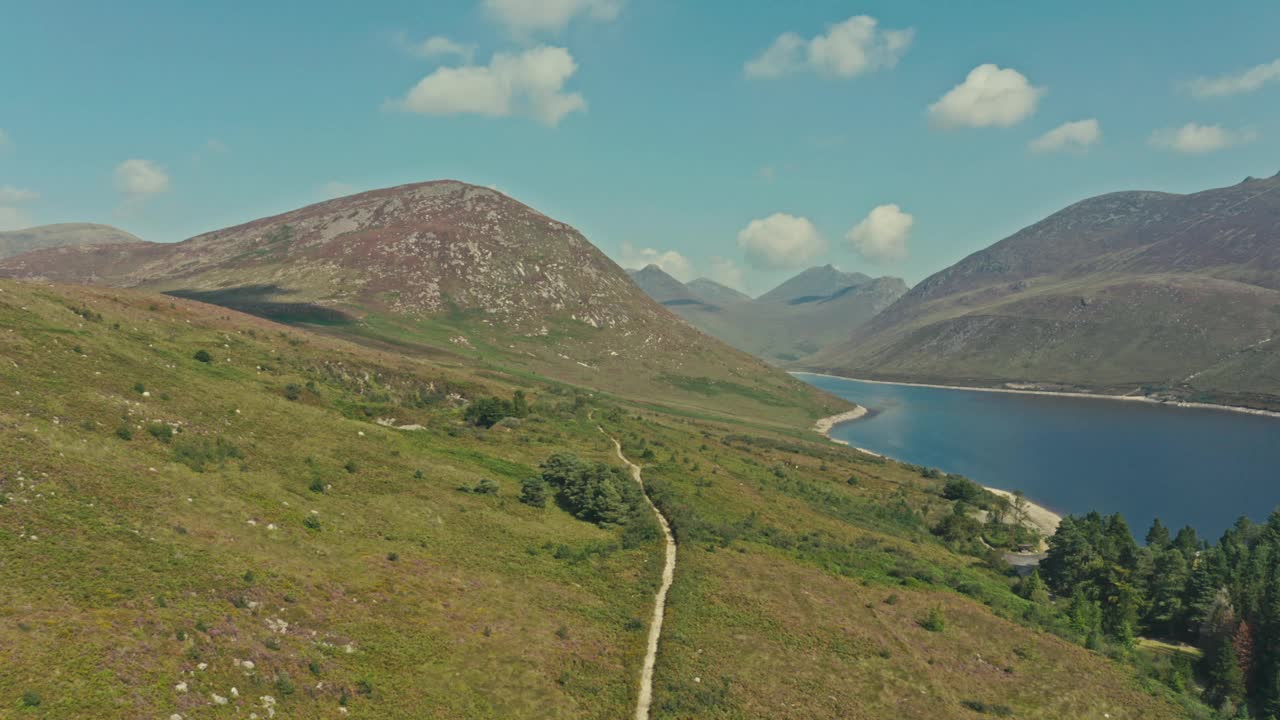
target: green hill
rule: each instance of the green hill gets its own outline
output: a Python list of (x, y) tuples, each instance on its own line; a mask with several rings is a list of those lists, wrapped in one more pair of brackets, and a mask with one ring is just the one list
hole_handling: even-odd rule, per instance
[[(134, 291), (2, 281), (0, 290), (0, 635), (0, 715), (32, 718), (287, 717), (462, 718), (613, 718), (629, 716), (661, 554), (657, 531), (642, 512), (605, 526), (577, 519), (568, 497), (540, 508), (521, 503), (522, 484), (553, 453), (572, 452), (587, 462), (617, 463), (601, 424), (638, 463), (679, 538), (679, 562), (658, 657), (654, 718), (913, 717), (1152, 718), (1178, 715), (1158, 683), (1045, 631), (1071, 636), (1050, 607), (1015, 595), (1015, 581), (945, 544), (927, 529), (954, 513), (935, 475), (823, 442), (801, 423), (704, 417), (649, 401), (611, 397), (497, 365), (384, 351), (189, 300)], [(483, 429), (466, 409), (487, 397), (511, 398), (518, 389), (528, 402), (528, 416)]]

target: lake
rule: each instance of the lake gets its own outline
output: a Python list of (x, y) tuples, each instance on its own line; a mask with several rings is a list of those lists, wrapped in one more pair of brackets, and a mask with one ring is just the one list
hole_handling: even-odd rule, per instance
[(1156, 516), (1174, 530), (1189, 523), (1203, 536), (1214, 540), (1242, 514), (1260, 522), (1280, 503), (1280, 419), (1219, 410), (1169, 407), (1147, 403), (880, 384), (798, 373), (797, 378), (869, 408), (869, 417), (836, 427), (831, 436), (860, 447), (908, 462), (960, 473), (991, 487), (1024, 491), (1029, 499), (1063, 514), (1121, 512), (1140, 539)]

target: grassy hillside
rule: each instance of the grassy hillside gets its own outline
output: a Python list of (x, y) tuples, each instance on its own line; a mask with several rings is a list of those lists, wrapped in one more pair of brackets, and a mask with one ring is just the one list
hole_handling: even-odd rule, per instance
[[(616, 465), (603, 425), (639, 463), (679, 537), (679, 563), (657, 667), (654, 716), (664, 718), (984, 716), (1151, 718), (1179, 714), (1153, 680), (1045, 632), (1050, 611), (1011, 592), (1014, 581), (943, 545), (926, 529), (953, 511), (930, 474), (819, 441), (804, 420), (715, 415), (646, 398), (601, 395), (500, 365), (497, 356), (388, 353), (192, 301), (136, 292), (0, 281), (0, 636), (0, 716), (24, 718), (249, 717), (329, 717), (402, 718), (614, 718), (626, 716), (634, 699), (647, 617), (661, 562), (659, 535), (642, 513), (618, 528), (580, 521), (554, 502), (541, 509), (519, 502), (520, 483), (555, 451)], [(520, 389), (531, 400), (530, 416), (482, 430), (463, 420), (466, 403)], [(685, 394), (733, 395), (691, 381), (677, 384)]]

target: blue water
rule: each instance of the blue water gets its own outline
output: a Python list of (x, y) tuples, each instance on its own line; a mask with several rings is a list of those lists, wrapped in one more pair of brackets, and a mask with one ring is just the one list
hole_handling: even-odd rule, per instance
[(1024, 491), (1029, 499), (1061, 513), (1122, 512), (1137, 537), (1142, 537), (1155, 516), (1176, 530), (1187, 523), (1214, 540), (1241, 515), (1262, 521), (1280, 502), (1280, 419), (1209, 409), (1191, 409), (1097, 399), (1009, 394), (880, 384), (803, 374), (798, 378), (871, 409), (869, 417), (836, 427), (832, 437), (901, 460), (962, 474), (991, 487)]

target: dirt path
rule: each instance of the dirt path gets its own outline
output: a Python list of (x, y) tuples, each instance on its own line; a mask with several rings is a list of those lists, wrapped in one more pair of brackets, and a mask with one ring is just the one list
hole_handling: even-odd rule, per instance
[(646, 652), (643, 664), (639, 694), (633, 720), (648, 720), (652, 696), (652, 685), (657, 651), (665, 613), (666, 597), (673, 581), (676, 558), (676, 545), (674, 536), (666, 519), (649, 497), (644, 487), (640, 467), (632, 462), (624, 455), (619, 441), (606, 433), (601, 426), (600, 431), (613, 441), (618, 458), (627, 466), (632, 477), (642, 487), (646, 501), (653, 511), (661, 527), (665, 537), (665, 562), (660, 586), (656, 594), (653, 613), (649, 629)]

